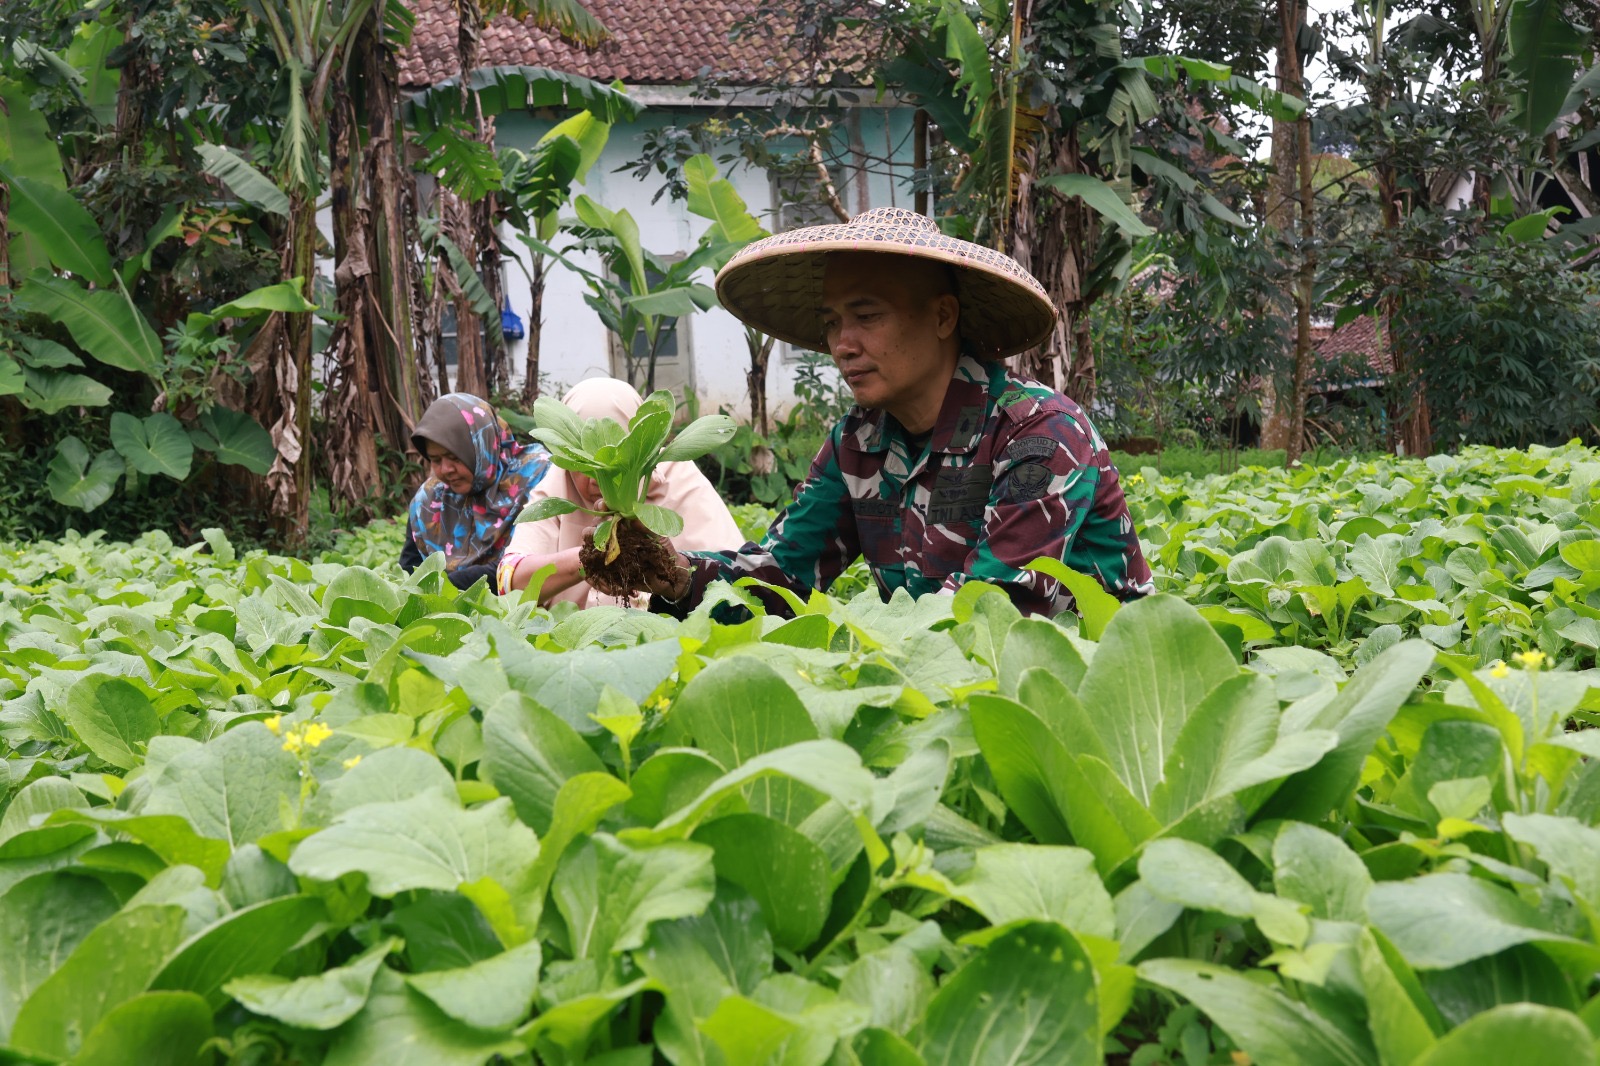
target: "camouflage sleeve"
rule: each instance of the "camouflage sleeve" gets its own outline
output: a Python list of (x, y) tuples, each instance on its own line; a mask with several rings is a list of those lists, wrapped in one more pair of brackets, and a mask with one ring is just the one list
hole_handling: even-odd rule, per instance
[[(751, 542), (734, 551), (699, 551), (685, 553), (692, 570), (690, 591), (682, 600), (669, 603), (655, 598), (651, 609), (682, 616), (701, 601), (709, 584), (717, 580), (734, 581), (749, 576), (807, 597), (813, 589), (825, 590), (861, 552), (849, 495), (838, 461), (837, 447), (842, 430), (837, 425), (812, 463), (806, 479), (797, 489), (794, 501), (776, 517), (759, 544)], [(769, 609), (784, 614), (788, 612), (777, 597), (762, 596)]]
[(1026, 564), (1043, 556), (1064, 560), (1094, 501), (1100, 477), (1092, 432), (1063, 411), (1043, 410), (1021, 424), (1003, 449), (996, 450), (993, 485), (986, 508), (982, 535), (961, 571), (947, 578), (944, 588), (951, 591), (970, 580), (981, 580), (1002, 586), (1023, 613), (1053, 615), (1065, 607), (1060, 583), (1039, 572), (1024, 570)]

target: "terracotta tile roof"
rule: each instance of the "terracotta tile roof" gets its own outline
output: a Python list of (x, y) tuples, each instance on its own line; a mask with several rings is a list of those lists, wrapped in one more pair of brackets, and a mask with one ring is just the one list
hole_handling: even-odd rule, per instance
[(1364, 314), (1332, 332), (1316, 348), (1318, 362), (1326, 368), (1342, 367), (1345, 375), (1360, 374), (1364, 371), (1379, 377), (1387, 376), (1393, 369), (1392, 353), (1380, 335), (1377, 315)]
[[(787, 35), (755, 32), (730, 39), (730, 30), (756, 12), (760, 0), (585, 0), (585, 6), (608, 30), (612, 37), (592, 51), (566, 42), (551, 33), (503, 16), (493, 19), (482, 35), (480, 65), (525, 65), (550, 67), (607, 82), (617, 79), (631, 85), (687, 84), (708, 70), (725, 83), (740, 85), (772, 84), (776, 70), (795, 68), (801, 62), (798, 53), (787, 48)], [(412, 42), (400, 58), (401, 82), (408, 88), (426, 87), (458, 74), (456, 40), (458, 21), (452, 0), (408, 0), (416, 19)]]

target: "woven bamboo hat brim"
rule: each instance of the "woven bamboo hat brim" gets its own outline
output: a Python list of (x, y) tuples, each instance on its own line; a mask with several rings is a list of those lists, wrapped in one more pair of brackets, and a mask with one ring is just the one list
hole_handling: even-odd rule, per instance
[(882, 208), (859, 215), (847, 223), (805, 227), (754, 242), (734, 256), (717, 275), (716, 290), (722, 306), (747, 325), (786, 342), (818, 352), (828, 352), (821, 309), (825, 258), (829, 252), (870, 252), (913, 256), (948, 263), (956, 275), (960, 312), (960, 334), (981, 358), (997, 359), (1032, 348), (1046, 339), (1056, 320), (1055, 310), (1041, 284), (1015, 260), (990, 248), (942, 234), (932, 219), (901, 208)]

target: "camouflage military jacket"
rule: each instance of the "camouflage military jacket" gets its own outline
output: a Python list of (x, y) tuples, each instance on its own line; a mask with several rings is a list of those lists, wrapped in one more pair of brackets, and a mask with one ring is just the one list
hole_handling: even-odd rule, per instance
[(857, 408), (833, 429), (792, 502), (760, 541), (735, 551), (689, 553), (694, 575), (684, 606), (698, 602), (711, 580), (752, 577), (801, 592), (826, 588), (859, 555), (863, 556), (884, 598), (902, 586), (914, 595), (953, 590), (979, 579), (1002, 587), (1023, 612), (1050, 615), (1072, 608), (1072, 596), (1055, 579), (1021, 568), (1039, 557), (1052, 557), (1095, 577), (1112, 594), (1125, 600), (1150, 593), (1151, 576), (1105, 444), (1076, 402), (1043, 386), (1008, 374), (1004, 365), (961, 359), (933, 429), (917, 443), (886, 413)]

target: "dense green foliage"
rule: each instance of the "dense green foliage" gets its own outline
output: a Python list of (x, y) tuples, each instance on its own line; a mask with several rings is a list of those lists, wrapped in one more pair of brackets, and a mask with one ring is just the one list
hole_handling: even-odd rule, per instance
[(524, 596), (455, 591), (433, 561), (406, 578), (393, 565), (400, 527), (386, 523), (347, 537), (315, 562), (237, 551), (216, 530), (186, 549), (155, 533), (129, 545), (85, 537), (0, 550), (0, 931), (0, 1061), (119, 1063), (625, 1064), (1139, 1063), (1453, 1064), (1485, 1059), (1594, 1064), (1600, 958), (1600, 735), (1582, 727), (1600, 705), (1592, 663), (1600, 557), (1595, 452), (1573, 448), (1188, 478), (1128, 477), (1164, 594), (1128, 605), (1086, 598), (1081, 619), (1023, 619), (995, 589), (887, 603), (843, 586), (795, 605), (795, 619), (727, 617), (745, 596), (730, 587), (682, 623), (620, 608), (544, 611)]

